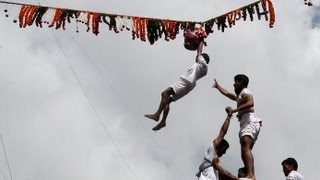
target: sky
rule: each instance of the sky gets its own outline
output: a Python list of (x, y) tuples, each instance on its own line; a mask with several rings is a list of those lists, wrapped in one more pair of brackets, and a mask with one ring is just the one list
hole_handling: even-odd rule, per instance
[[(168, 42), (161, 39), (153, 45), (139, 40), (132, 40), (130, 32), (112, 33), (105, 25), (98, 36), (80, 29), (80, 33), (76, 33), (75, 23), (68, 25), (67, 30), (31, 27), (21, 29), (12, 20), (18, 17), (19, 8), (1, 4), (0, 21), (0, 131), (3, 144), (0, 148), (0, 180), (103, 180), (107, 179), (126, 180), (193, 180), (207, 147), (218, 134), (221, 125), (226, 115), (224, 110), (226, 106), (236, 107), (235, 103), (222, 95), (212, 87), (215, 78), (226, 89), (233, 90), (233, 76), (240, 73), (248, 75), (250, 82), (248, 87), (254, 94), (256, 114), (263, 120), (263, 125), (258, 139), (253, 150), (257, 180), (270, 180), (285, 179), (280, 162), (289, 157), (294, 157), (299, 163), (299, 172), (308, 180), (320, 179), (316, 162), (320, 160), (318, 156), (320, 145), (318, 140), (320, 136), (318, 115), (320, 104), (320, 60), (320, 20), (319, 1), (313, 0), (314, 6), (305, 6), (303, 0), (293, 0), (287, 1), (273, 0), (277, 19), (274, 28), (270, 29), (266, 20), (238, 21), (234, 27), (226, 29), (224, 33), (216, 31), (206, 39), (208, 46), (203, 49), (211, 58), (207, 76), (199, 80), (194, 90), (179, 101), (172, 103), (166, 127), (157, 132), (150, 130), (157, 124), (142, 115), (154, 112), (159, 104), (161, 92), (176, 81), (194, 62), (195, 52), (186, 50), (183, 46), (183, 38), (180, 33), (176, 39)], [(47, 0), (11, 1), (16, 2), (137, 16), (200, 21), (207, 20), (253, 2), (252, 0), (201, 0), (197, 1), (183, 0), (164, 0), (106, 1)], [(238, 135), (239, 125), (238, 120), (234, 117), (226, 137), (231, 147), (221, 159), (222, 165), (234, 175), (242, 165)], [(9, 9), (9, 18), (5, 17), (4, 9)]]

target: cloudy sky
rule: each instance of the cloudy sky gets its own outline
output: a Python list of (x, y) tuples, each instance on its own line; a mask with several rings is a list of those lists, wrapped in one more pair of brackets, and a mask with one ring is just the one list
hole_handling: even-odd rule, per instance
[[(235, 103), (224, 97), (211, 87), (215, 78), (226, 88), (232, 90), (233, 76), (239, 73), (247, 74), (250, 78), (249, 89), (254, 93), (256, 112), (263, 120), (263, 126), (254, 150), (256, 174), (258, 180), (271, 180), (284, 179), (281, 163), (287, 157), (295, 157), (299, 164), (299, 171), (308, 179), (315, 180), (320, 178), (317, 165), (320, 146), (318, 138), (320, 134), (319, 128), (320, 86), (320, 16), (319, 1), (314, 1), (315, 6), (311, 7), (305, 6), (303, 0), (275, 0), (276, 22), (274, 29), (269, 29), (267, 21), (239, 22), (232, 28), (224, 32), (216, 31), (207, 38), (208, 46), (203, 49), (211, 56), (208, 75), (199, 81), (196, 88), (184, 98), (172, 104), (166, 127), (155, 134), (151, 129), (156, 123), (143, 117), (144, 114), (154, 112), (158, 106), (161, 92), (175, 81), (194, 62), (195, 52), (184, 49), (181, 33), (174, 41), (167, 42), (161, 39), (154, 45), (131, 39), (131, 34), (127, 32), (116, 34), (108, 30), (106, 26), (102, 26), (99, 36), (86, 32), (84, 27), (76, 34), (75, 24), (69, 24), (66, 31), (32, 27), (21, 29), (11, 21), (17, 18), (19, 11), (18, 7), (1, 4), (0, 21), (0, 131), (4, 147), (0, 146), (0, 180), (22, 180), (103, 180), (107, 179), (126, 180), (193, 180), (208, 144), (217, 136), (219, 128), (225, 117), (224, 107), (229, 106), (235, 107)], [(14, 1), (10, 2), (21, 2), (76, 9), (139, 16), (201, 21), (212, 18), (253, 2), (252, 0), (202, 0), (198, 1), (182, 0), (137, 0), (107, 1), (103, 0), (87, 1), (67, 0)], [(242, 165), (238, 135), (239, 124), (235, 118), (226, 137), (232, 146), (222, 160), (223, 165), (235, 174)], [(9, 18), (5, 18), (4, 8), (9, 10)], [(6, 154), (10, 169), (7, 167)]]

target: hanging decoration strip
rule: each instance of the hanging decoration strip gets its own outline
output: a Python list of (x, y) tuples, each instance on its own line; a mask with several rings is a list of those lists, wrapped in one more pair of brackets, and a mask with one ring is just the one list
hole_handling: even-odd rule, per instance
[[(131, 31), (132, 35), (132, 39), (139, 39), (142, 41), (149, 41), (150, 44), (154, 44), (159, 39), (163, 37), (167, 41), (175, 39), (180, 30), (185, 31), (189, 29), (193, 29), (197, 26), (200, 25), (208, 35), (214, 32), (215, 24), (217, 30), (224, 32), (226, 28), (234, 26), (236, 21), (241, 20), (246, 21), (248, 15), (252, 22), (256, 15), (259, 21), (263, 15), (266, 21), (269, 21), (269, 27), (272, 28), (275, 22), (275, 14), (273, 5), (271, 0), (261, 0), (224, 14), (220, 16), (213, 18), (203, 22), (187, 21), (141, 17), (94, 12), (79, 10), (68, 9), (17, 3), (2, 1), (0, 0), (0, 3), (3, 3), (17, 6), (21, 6), (18, 18), (18, 20), (14, 19), (13, 22), (18, 23), (20, 28), (25, 28), (34, 25), (41, 28), (45, 26), (52, 28), (66, 30), (66, 23), (76, 22), (76, 32), (79, 32), (79, 24), (85, 24), (87, 32), (91, 30), (96, 36), (100, 33), (100, 24), (106, 24), (109, 30), (118, 33), (124, 30)], [(4, 9), (5, 16), (9, 18), (9, 13), (7, 9)]]
[(311, 0), (304, 0), (304, 4), (308, 6), (313, 6), (313, 4)]

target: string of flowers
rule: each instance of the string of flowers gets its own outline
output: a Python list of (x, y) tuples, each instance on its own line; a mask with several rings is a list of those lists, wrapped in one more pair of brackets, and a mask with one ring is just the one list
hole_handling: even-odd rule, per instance
[[(232, 11), (223, 15), (213, 18), (203, 22), (184, 21), (165, 19), (129, 16), (86, 11), (68, 9), (31, 5), (18, 3), (6, 2), (0, 1), (0, 3), (6, 3), (16, 5), (22, 5), (19, 14), (19, 27), (24, 28), (35, 23), (37, 27), (43, 27), (43, 23), (48, 24), (49, 28), (61, 29), (65, 30), (66, 23), (71, 23), (71, 19), (75, 19), (77, 24), (77, 33), (78, 31), (78, 22), (87, 25), (87, 31), (91, 30), (93, 34), (98, 35), (100, 32), (100, 23), (105, 23), (109, 28), (109, 30), (118, 33), (124, 29), (132, 32), (132, 39), (139, 39), (142, 41), (147, 41), (151, 44), (153, 44), (159, 39), (163, 37), (167, 41), (175, 39), (180, 30), (184, 31), (184, 32), (190, 29), (195, 30), (196, 26), (200, 25), (203, 29), (199, 30), (198, 35), (205, 39), (209, 34), (214, 32), (214, 24), (217, 30), (224, 32), (226, 28), (231, 28), (242, 18), (244, 22), (248, 17), (252, 22), (257, 15), (259, 21), (263, 15), (267, 22), (269, 19), (269, 27), (272, 28), (275, 22), (275, 12), (271, 0), (260, 0), (256, 2)], [(48, 10), (54, 13), (51, 15), (47, 15)], [(48, 21), (44, 20), (45, 14)], [(304, 0), (308, 2), (312, 0)], [(18, 22), (15, 19), (14, 22)]]
[(308, 6), (313, 6), (313, 4), (311, 0), (304, 0), (304, 4)]
[(179, 22), (171, 20), (163, 20), (162, 23), (164, 24), (165, 30), (165, 40), (169, 41), (170, 39), (173, 40), (177, 37), (176, 36), (179, 32), (179, 24), (180, 26)]
[[(235, 25), (237, 20), (243, 19), (243, 21), (246, 21), (248, 17), (252, 22), (254, 20), (254, 16), (255, 14), (258, 18), (259, 21), (264, 14), (266, 21), (270, 20), (269, 21), (269, 26), (271, 29), (274, 25), (275, 21), (275, 11), (271, 0), (264, 0), (262, 1), (258, 1), (254, 3), (248, 5), (235, 10), (227, 13), (218, 17), (205, 21), (205, 31), (209, 36), (209, 34), (214, 32), (213, 27), (215, 23), (216, 25), (218, 30), (224, 32), (226, 28), (230, 28)], [(262, 7), (263, 11), (261, 13), (260, 7)]]
[(91, 30), (90, 29), (90, 20), (92, 24), (92, 32), (96, 35), (100, 34), (99, 33), (99, 29), (100, 17), (100, 13), (92, 12), (88, 13), (87, 14), (87, 31)]
[(267, 3), (268, 7), (268, 8), (270, 16), (269, 26), (271, 29), (274, 25), (275, 21), (275, 12), (272, 1), (270, 0), (264, 0), (264, 3), (263, 8)]
[(34, 6), (24, 5), (24, 7), (23, 5), (19, 14), (19, 27), (21, 28), (25, 28), (27, 25), (30, 26), (32, 25), (35, 19), (34, 17), (36, 17), (35, 14), (37, 13), (38, 9), (38, 7)]

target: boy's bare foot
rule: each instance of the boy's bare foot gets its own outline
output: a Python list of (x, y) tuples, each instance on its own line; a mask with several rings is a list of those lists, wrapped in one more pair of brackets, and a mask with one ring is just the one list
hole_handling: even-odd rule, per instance
[(161, 122), (153, 128), (151, 129), (155, 131), (162, 129), (160, 128), (162, 128), (166, 126), (166, 123), (165, 122)]
[(144, 116), (148, 118), (152, 119), (157, 122), (159, 119), (159, 115), (153, 114), (145, 114)]

